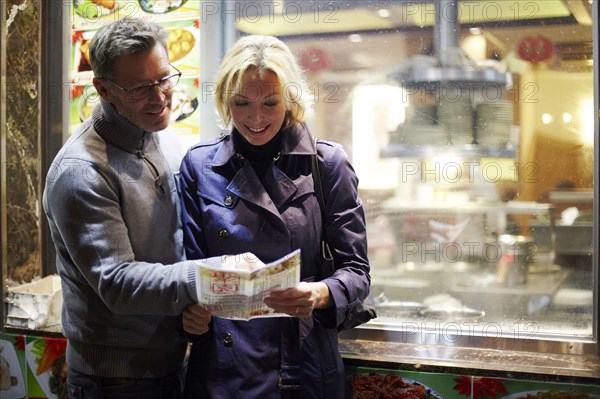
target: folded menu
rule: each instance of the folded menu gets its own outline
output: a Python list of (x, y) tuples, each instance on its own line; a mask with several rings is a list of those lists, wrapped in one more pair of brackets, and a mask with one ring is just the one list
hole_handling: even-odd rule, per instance
[(264, 299), (271, 290), (293, 287), (299, 283), (301, 261), (300, 250), (298, 249), (277, 260), (266, 264), (251, 253), (245, 253), (237, 255), (227, 255), (199, 260), (199, 276), (197, 290), (199, 302), (215, 316), (226, 318), (247, 320), (259, 317), (277, 317), (288, 316), (287, 314), (277, 313), (271, 308), (264, 304)]

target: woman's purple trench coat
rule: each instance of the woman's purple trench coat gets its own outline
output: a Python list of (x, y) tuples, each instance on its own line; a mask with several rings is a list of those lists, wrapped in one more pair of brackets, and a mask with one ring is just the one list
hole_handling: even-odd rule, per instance
[[(186, 398), (279, 398), (282, 388), (300, 385), (300, 398), (342, 398), (348, 395), (342, 360), (338, 350), (338, 327), (345, 319), (349, 310), (368, 295), (370, 283), (364, 213), (357, 191), (358, 179), (341, 145), (318, 141), (318, 156), (326, 204), (327, 237), (334, 251), (336, 273), (322, 281), (329, 287), (335, 306), (331, 309), (314, 311), (312, 317), (300, 319), (289, 317), (265, 318), (248, 321), (230, 320), (214, 317), (208, 333), (194, 337), (186, 381)], [(265, 263), (275, 260), (296, 249), (301, 248), (302, 266), (301, 279), (305, 281), (319, 280), (318, 250), (321, 228), (321, 213), (315, 195), (309, 156), (314, 153), (314, 143), (305, 125), (296, 125), (282, 131), (282, 151), (275, 158), (262, 184), (247, 160), (235, 152), (230, 134), (212, 142), (193, 146), (184, 158), (181, 169), (182, 212), (186, 252), (189, 260), (250, 251)]]

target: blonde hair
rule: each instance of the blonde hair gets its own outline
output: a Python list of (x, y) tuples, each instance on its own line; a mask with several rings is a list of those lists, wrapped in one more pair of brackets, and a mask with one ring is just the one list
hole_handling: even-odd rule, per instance
[(286, 117), (282, 127), (286, 128), (293, 124), (306, 122), (312, 114), (312, 107), (313, 97), (309, 89), (303, 73), (291, 51), (283, 42), (273, 36), (251, 35), (240, 38), (223, 58), (216, 78), (215, 99), (216, 107), (222, 123), (226, 127), (231, 124), (232, 118), (229, 102), (232, 97), (239, 92), (243, 75), (246, 71), (255, 68), (259, 71), (269, 70), (275, 73), (279, 82), (286, 111)]

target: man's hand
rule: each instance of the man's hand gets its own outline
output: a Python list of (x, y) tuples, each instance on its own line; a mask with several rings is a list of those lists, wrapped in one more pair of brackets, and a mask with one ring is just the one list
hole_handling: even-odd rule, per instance
[(209, 324), (212, 317), (211, 313), (198, 304), (194, 304), (188, 306), (184, 311), (182, 316), (183, 322), (183, 326), (185, 331), (190, 334), (201, 335), (206, 333), (209, 329)]

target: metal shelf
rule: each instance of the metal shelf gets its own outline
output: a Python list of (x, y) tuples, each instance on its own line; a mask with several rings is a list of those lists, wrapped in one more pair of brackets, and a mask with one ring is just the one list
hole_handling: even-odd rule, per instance
[(403, 201), (395, 199), (391, 199), (381, 203), (381, 208), (384, 213), (401, 214), (401, 213), (426, 212), (456, 214), (481, 214), (491, 212), (503, 215), (549, 215), (552, 222), (547, 227), (553, 226), (554, 208), (551, 204), (521, 201), (497, 202), (472, 202), (449, 204), (424, 204), (412, 201)]
[(509, 86), (513, 83), (510, 75), (491, 68), (461, 67), (427, 67), (391, 74), (391, 77), (397, 81), (402, 85), (417, 85), (422, 88), (431, 90), (438, 89), (440, 85), (446, 85), (451, 84), (460, 87), (485, 87), (490, 85), (505, 86)]
[(382, 148), (380, 155), (385, 158), (401, 157), (408, 158), (422, 158), (431, 157), (442, 154), (453, 154), (465, 157), (480, 157), (503, 158), (514, 158), (516, 155), (516, 150), (512, 148), (487, 146), (478, 144), (451, 144), (444, 146), (413, 145), (401, 144), (391, 144), (386, 147)]

